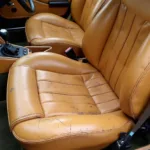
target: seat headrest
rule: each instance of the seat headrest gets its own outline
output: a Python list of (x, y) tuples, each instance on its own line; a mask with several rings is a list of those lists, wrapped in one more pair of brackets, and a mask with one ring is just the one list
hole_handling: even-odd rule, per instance
[(136, 15), (140, 16), (144, 19), (148, 21), (150, 21), (150, 0), (122, 0), (122, 1), (128, 8), (129, 9), (135, 13)]

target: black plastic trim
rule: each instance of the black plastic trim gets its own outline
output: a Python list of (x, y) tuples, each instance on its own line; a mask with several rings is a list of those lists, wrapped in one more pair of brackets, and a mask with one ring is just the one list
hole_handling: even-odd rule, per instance
[(15, 28), (7, 28), (7, 30), (9, 34), (8, 41), (12, 43), (25, 42), (26, 42), (25, 27), (17, 27)]
[(3, 57), (9, 57), (16, 58), (20, 58), (24, 56), (28, 55), (28, 49), (24, 47), (20, 46), (16, 46), (9, 44), (1, 44), (0, 47), (0, 56)]
[(49, 4), (50, 7), (69, 7), (70, 6), (70, 2), (67, 0), (60, 0), (54, 1), (56, 0), (50, 0), (48, 4)]
[(21, 30), (25, 30), (25, 27), (15, 27), (13, 28), (7, 28), (7, 31), (16, 31)]

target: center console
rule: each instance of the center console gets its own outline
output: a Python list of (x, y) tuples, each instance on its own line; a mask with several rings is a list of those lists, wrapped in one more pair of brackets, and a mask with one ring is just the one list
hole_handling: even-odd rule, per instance
[(8, 43), (3, 43), (5, 44), (0, 44), (0, 56), (3, 57), (8, 57), (19, 58), (29, 54), (29, 49), (24, 47), (18, 46), (13, 45)]
[(0, 35), (4, 40), (4, 42), (0, 43), (0, 56), (3, 57), (9, 57), (18, 58), (22, 57), (26, 55), (28, 55), (29, 51), (29, 49), (24, 47), (14, 45), (9, 43), (8, 40), (8, 34), (7, 30), (3, 29), (0, 30)]
[[(7, 45), (6, 44), (0, 44), (0, 65), (1, 63), (0, 68), (0, 75), (1, 73), (5, 73), (9, 72), (9, 70), (13, 63), (18, 59), (27, 55), (29, 55), (36, 52), (48, 52), (52, 49), (51, 48), (50, 46), (28, 46), (24, 47), (10, 44), (9, 47), (11, 47), (11, 51), (10, 49), (6, 49), (7, 47)], [(1, 39), (0, 42), (1, 43)]]
[(0, 65), (1, 63), (0, 68), (0, 75), (1, 73), (5, 73), (9, 72), (9, 69), (14, 62), (18, 59), (25, 56), (35, 52), (39, 52), (50, 51), (51, 47), (49, 46), (27, 46), (25, 47), (12, 44), (9, 43), (7, 39), (8, 39), (8, 34), (7, 30), (3, 29), (1, 29), (0, 32)]

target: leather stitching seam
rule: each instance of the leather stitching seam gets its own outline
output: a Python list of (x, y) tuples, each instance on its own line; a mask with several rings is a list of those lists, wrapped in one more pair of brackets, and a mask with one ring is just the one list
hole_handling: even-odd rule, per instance
[(75, 95), (71, 94), (73, 95), (64, 93), (50, 92), (52, 91), (48, 92), (42, 91), (44, 92), (40, 92), (40, 94), (45, 93), (57, 94), (61, 95), (74, 96), (85, 96), (90, 97), (90, 95), (78, 95), (80, 94)]
[[(100, 63), (100, 61), (102, 56), (104, 51), (105, 51), (105, 47), (107, 43), (112, 32), (115, 25), (116, 21), (118, 17), (118, 15), (119, 13), (117, 13), (115, 20), (112, 26), (112, 28), (109, 35), (108, 34), (108, 39), (106, 41), (102, 50), (102, 52), (100, 56), (99, 55), (98, 67)], [(120, 6), (118, 9), (118, 12), (120, 11)], [(108, 61), (109, 60), (107, 60), (106, 65)], [(119, 33), (118, 32), (118, 34), (119, 34)], [(117, 41), (117, 38), (116, 39)], [(114, 43), (115, 43), (115, 42), (114, 41)]]
[(82, 103), (78, 102), (80, 103), (73, 102), (61, 101), (56, 101), (49, 100), (42, 102), (42, 104), (47, 103), (66, 103), (70, 104), (83, 105), (81, 104), (88, 105), (95, 105), (95, 102), (94, 104), (89, 102), (85, 103), (86, 102)]
[(103, 102), (99, 103), (96, 103), (97, 105), (107, 103), (115, 100), (118, 101), (118, 99), (116, 98)]
[(148, 68), (150, 65), (150, 61), (148, 64), (144, 69), (144, 70), (139, 77), (136, 82), (136, 83), (133, 88), (131, 92), (131, 95), (129, 97), (129, 105), (131, 112), (133, 116), (133, 118), (137, 118), (135, 116), (135, 114), (133, 110), (133, 101), (132, 103), (133, 98), (136, 94), (138, 86), (139, 84), (140, 86), (140, 84), (143, 80), (144, 78), (150, 70), (150, 68)]
[[(141, 26), (137, 34), (133, 44), (127, 57), (123, 67), (120, 72), (115, 85), (114, 89), (116, 89), (116, 86), (118, 82), (120, 76), (125, 66), (128, 61), (128, 59), (130, 55), (135, 44), (137, 40), (141, 30), (142, 30), (142, 28), (144, 24), (142, 25)], [(144, 23), (145, 23), (145, 22), (144, 21)]]
[(36, 81), (38, 82), (42, 82), (42, 81), (46, 82), (57, 83), (63, 84), (76, 86), (80, 86), (84, 87), (84, 85), (72, 84), (60, 82), (56, 81), (51, 81), (47, 80), (43, 79), (45, 80), (41, 79)]
[[(126, 42), (130, 35), (131, 31), (131, 30), (133, 26), (134, 20), (135, 22), (136, 15), (135, 15), (132, 21), (132, 23), (129, 30), (129, 33), (128, 33), (126, 38), (125, 41), (124, 41), (122, 46), (121, 49), (120, 49), (118, 54), (115, 60), (115, 62), (110, 74), (109, 79), (110, 82), (111, 78), (111, 77), (114, 70), (116, 66), (116, 64), (121, 53), (126, 43)], [(123, 25), (124, 25), (124, 24), (123, 23)], [(120, 32), (121, 32), (121, 31), (120, 30)]]
[(11, 129), (13, 129), (16, 124), (17, 126), (17, 124), (27, 120), (28, 119), (32, 119), (36, 117), (41, 117), (39, 118), (44, 117), (43, 114), (39, 113), (34, 113), (36, 114), (31, 114), (25, 115), (12, 121), (11, 125)]
[[(41, 82), (45, 81), (44, 82), (57, 83), (68, 85), (78, 86), (85, 87), (84, 85), (72, 84), (60, 82), (56, 81), (51, 81), (47, 80), (43, 79), (45, 80), (41, 79), (36, 81), (39, 82), (37, 83)], [(88, 89), (93, 88), (105, 85), (106, 84), (108, 83), (103, 83), (101, 84), (89, 87), (86, 88)]]
[(40, 92), (40, 94), (46, 93), (57, 94), (61, 95), (74, 96), (81, 96), (92, 97), (105, 94), (107, 93), (111, 93), (113, 91), (108, 91), (103, 93), (92, 95), (93, 96), (89, 95), (76, 95), (66, 94), (53, 92)]
[(101, 83), (103, 84), (95, 85), (96, 86), (87, 87), (88, 90), (92, 88), (96, 88), (107, 84), (108, 83)]
[(83, 83), (84, 83), (85, 87), (86, 88), (88, 93), (89, 93), (89, 95), (92, 99), (94, 101), (95, 105), (99, 111), (100, 113), (99, 107), (98, 109), (97, 105), (89, 91), (89, 90), (86, 86), (85, 82), (84, 81), (84, 77), (81, 75)]
[(106, 92), (98, 94), (92, 95), (94, 97), (95, 96), (102, 95), (108, 93), (115, 93), (113, 91), (110, 91)]
[[(79, 43), (72, 43), (75, 41), (72, 40), (68, 41), (70, 40), (66, 41), (62, 40), (64, 41), (57, 41), (59, 40), (54, 41), (55, 39), (49, 38), (35, 38), (30, 41), (30, 43), (32, 43), (36, 40), (41, 39), (46, 39), (48, 40), (43, 42), (45, 42), (45, 45), (49, 46), (49, 44), (58, 44), (67, 45), (67, 44), (73, 46), (77, 47), (78, 48), (82, 48), (82, 46), (80, 45), (77, 44)], [(34, 45), (34, 44), (33, 43), (33, 45)], [(35, 46), (36, 46), (36, 45), (35, 44)], [(50, 45), (50, 46), (51, 46), (52, 45)], [(52, 41), (52, 40), (53, 40), (53, 41)]]
[[(52, 141), (61, 139), (69, 137), (74, 137), (81, 136), (85, 135), (85, 132), (87, 133), (90, 134), (103, 134), (107, 132), (108, 133), (110, 133), (112, 130), (109, 130), (105, 131), (100, 131), (92, 132), (88, 133), (90, 132), (88, 130), (87, 132), (85, 131), (83, 132), (80, 131), (80, 133), (73, 134), (72, 135), (70, 131), (68, 134), (64, 134), (60, 136), (58, 136), (48, 139), (41, 140), (35, 141), (31, 140), (33, 141), (26, 140), (22, 138), (18, 137), (15, 131), (13, 131), (14, 136), (20, 141), (27, 143), (34, 143), (32, 142), (36, 143), (40, 143), (51, 142)], [(125, 123), (120, 127), (113, 129), (114, 130), (112, 131), (117, 130), (123, 128), (125, 126), (127, 126), (127, 124), (132, 124), (132, 122), (130, 121), (128, 121)], [(77, 134), (79, 135), (76, 135)]]
[(44, 118), (45, 116), (45, 112), (42, 104), (41, 99), (39, 95), (40, 91), (39, 93), (39, 87), (37, 77), (37, 71), (35, 71), (36, 80), (37, 88), (38, 95), (39, 99), (39, 102), (41, 106), (41, 108), (44, 114)]

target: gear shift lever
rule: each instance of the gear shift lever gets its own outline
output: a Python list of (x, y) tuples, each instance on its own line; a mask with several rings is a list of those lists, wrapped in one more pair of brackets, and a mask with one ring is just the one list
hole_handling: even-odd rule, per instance
[(8, 43), (8, 39), (9, 35), (7, 30), (5, 29), (1, 29), (0, 31), (0, 35), (4, 40), (7, 44)]

